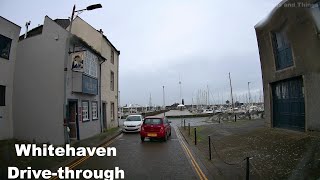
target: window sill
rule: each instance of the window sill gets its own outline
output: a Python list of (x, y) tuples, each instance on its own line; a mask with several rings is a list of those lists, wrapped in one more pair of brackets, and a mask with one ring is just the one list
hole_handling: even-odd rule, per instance
[(90, 119), (83, 119), (82, 122), (90, 122)]
[(97, 121), (99, 119), (97, 118), (93, 118), (92, 121)]

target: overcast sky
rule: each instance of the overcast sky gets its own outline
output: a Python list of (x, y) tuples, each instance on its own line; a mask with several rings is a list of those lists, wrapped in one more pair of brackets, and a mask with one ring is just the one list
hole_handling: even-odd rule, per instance
[(244, 101), (248, 90), (248, 81), (251, 81), (250, 87), (253, 99), (259, 99), (262, 88), (261, 70), (254, 26), (261, 20), (278, 4), (281, 0), (218, 0), (160, 0), (156, 1), (146, 0), (112, 0), (107, 1), (97, 0), (67, 0), (42, 1), (0, 0), (0, 15), (21, 26), (23, 34), (25, 30), (25, 22), (31, 20), (31, 28), (43, 23), (45, 14), (53, 19), (70, 17), (73, 4), (79, 9), (84, 8), (90, 4), (101, 3), (104, 8), (82, 13), (78, 15), (97, 29), (102, 29), (110, 41), (121, 51), (120, 60), (120, 77), (121, 105), (130, 104), (139, 104), (144, 106), (149, 103), (149, 96), (152, 95), (152, 104), (163, 105), (162, 86), (165, 86), (165, 97), (167, 105), (178, 102), (180, 97), (179, 84), (179, 76), (182, 83), (182, 94), (186, 104), (192, 104), (192, 98), (195, 104), (200, 90), (207, 90), (208, 86), (210, 93), (210, 103), (230, 100), (230, 92), (228, 74), (231, 71), (232, 83), (236, 100)]

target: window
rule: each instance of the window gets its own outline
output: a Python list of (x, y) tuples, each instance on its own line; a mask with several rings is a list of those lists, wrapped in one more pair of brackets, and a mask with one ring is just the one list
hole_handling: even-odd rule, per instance
[(113, 101), (111, 104), (111, 113), (110, 111), (111, 115), (111, 120), (115, 120), (115, 110), (114, 112), (115, 108)]
[(90, 120), (89, 117), (89, 102), (87, 101), (82, 101), (82, 121), (89, 121)]
[(6, 59), (8, 59), (9, 60), (11, 45), (12, 40), (11, 39), (0, 34), (0, 57)]
[(86, 74), (91, 76), (97, 78), (98, 64), (98, 60), (97, 56), (96, 56), (92, 53), (88, 51), (86, 51), (86, 53), (84, 61), (84, 71)]
[(5, 96), (6, 92), (5, 94), (6, 87), (1, 85), (0, 86), (0, 106), (5, 106)]
[(144, 120), (144, 124), (152, 124), (153, 125), (162, 124), (162, 120), (159, 118), (149, 118)]
[(280, 31), (272, 33), (273, 46), (275, 59), (276, 70), (280, 70), (293, 66), (293, 60), (291, 47), (286, 34), (286, 29), (284, 28), (280, 30)]
[(114, 64), (114, 51), (112, 49), (111, 54), (111, 63)]
[(115, 72), (111, 71), (110, 80), (110, 87), (111, 91), (114, 91), (114, 73)]
[(98, 118), (98, 113), (97, 102), (92, 102), (92, 108), (91, 106), (92, 110), (92, 118), (93, 120), (97, 120)]

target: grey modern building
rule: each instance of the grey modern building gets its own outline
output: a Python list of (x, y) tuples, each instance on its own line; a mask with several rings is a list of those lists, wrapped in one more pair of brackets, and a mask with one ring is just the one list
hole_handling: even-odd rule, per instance
[(0, 16), (0, 140), (4, 139), (13, 138), (13, 116), (12, 118), (13, 112), (12, 106), (13, 90), (14, 70), (16, 59), (16, 50), (19, 37), (19, 32), (20, 34), (21, 27), (4, 18)]
[(319, 59), (320, 55), (320, 4), (313, 1), (305, 0), (284, 0), (276, 7), (267, 18), (256, 25), (255, 27), (259, 49), (263, 81), (266, 124), (270, 127), (276, 127), (304, 131), (320, 131), (320, 113), (319, 109), (320, 105), (320, 98), (319, 94), (320, 88), (320, 63)]
[[(61, 19), (53, 20), (46, 16), (44, 22), (44, 24), (29, 31), (25, 39), (21, 35), (17, 50), (17, 59), (14, 84), (14, 135), (16, 138), (39, 142), (49, 142), (53, 144), (62, 144), (66, 142), (69, 136), (72, 140), (79, 140), (90, 137), (103, 131), (103, 114), (101, 108), (102, 103), (101, 96), (103, 90), (101, 87), (101, 81), (103, 76), (103, 66), (108, 60), (103, 54), (103, 48), (99, 49), (92, 45), (86, 40), (86, 36), (90, 37), (92, 34), (84, 29), (78, 29), (76, 22), (72, 28), (72, 35), (70, 41), (67, 40), (70, 21), (66, 19)], [(66, 108), (68, 118), (64, 119), (64, 60), (66, 56), (68, 57), (66, 85), (67, 83), (66, 93), (68, 104)], [(77, 31), (86, 32), (82, 37), (73, 31)], [(67, 51), (67, 43), (71, 47)], [(68, 129), (70, 132), (66, 133)]]

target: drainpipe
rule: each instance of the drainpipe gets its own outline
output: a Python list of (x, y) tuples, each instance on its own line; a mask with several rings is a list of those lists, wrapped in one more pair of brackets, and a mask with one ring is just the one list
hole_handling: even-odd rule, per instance
[[(100, 131), (103, 132), (103, 121), (102, 117), (103, 119), (102, 110), (102, 96), (101, 83), (102, 79), (101, 75), (102, 65), (106, 60), (105, 58), (100, 64), (99, 62), (99, 107), (100, 123)], [(99, 32), (101, 35), (101, 47), (100, 51), (102, 55), (102, 47), (103, 35), (103, 31), (104, 30), (100, 29)]]
[(99, 82), (98, 80), (99, 84), (99, 109), (100, 119), (99, 117), (100, 121), (100, 131), (103, 132), (103, 121), (102, 117), (103, 119), (102, 110), (102, 99), (101, 101), (102, 97), (101, 99), (102, 94), (101, 87), (101, 81), (102, 77), (101, 76), (102, 72), (101, 74), (102, 64), (107, 60), (103, 60), (103, 61), (99, 63)]

